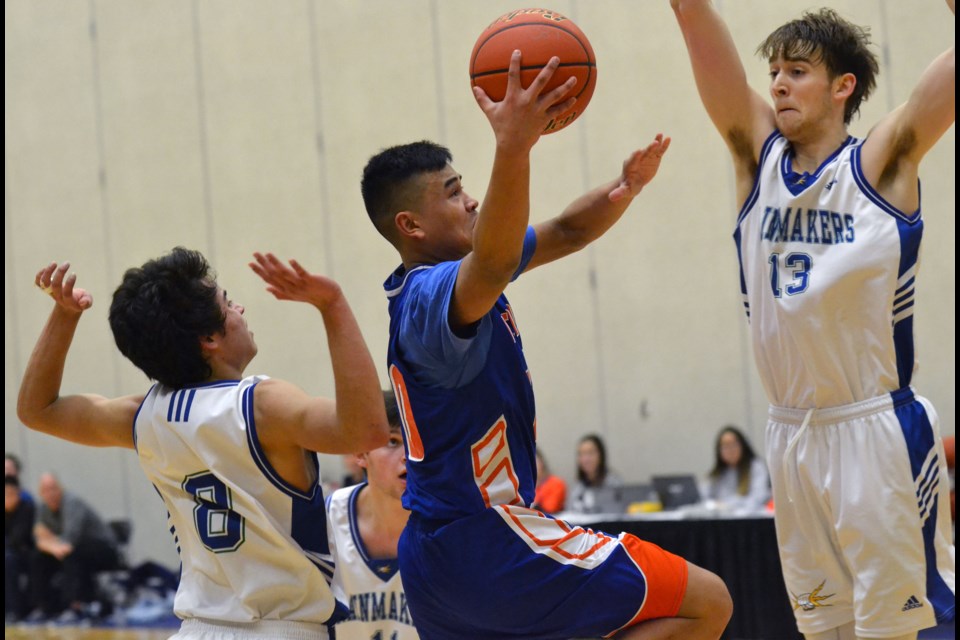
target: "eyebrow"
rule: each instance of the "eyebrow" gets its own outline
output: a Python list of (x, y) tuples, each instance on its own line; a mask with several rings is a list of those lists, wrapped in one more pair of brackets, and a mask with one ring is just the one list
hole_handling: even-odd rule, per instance
[(450, 187), (458, 182), (463, 178), (459, 174), (455, 176), (448, 179), (444, 184), (444, 190)]

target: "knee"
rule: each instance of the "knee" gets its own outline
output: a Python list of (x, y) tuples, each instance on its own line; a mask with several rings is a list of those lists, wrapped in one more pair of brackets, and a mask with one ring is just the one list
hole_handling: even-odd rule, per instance
[(687, 592), (680, 613), (682, 617), (696, 618), (707, 628), (716, 632), (717, 638), (726, 627), (732, 615), (733, 609), (732, 599), (724, 582), (715, 574), (689, 563)]
[(732, 598), (727, 587), (721, 578), (712, 573), (708, 573), (705, 600), (705, 608), (711, 621), (716, 624), (719, 631), (725, 629), (732, 615), (733, 609), (733, 605)]

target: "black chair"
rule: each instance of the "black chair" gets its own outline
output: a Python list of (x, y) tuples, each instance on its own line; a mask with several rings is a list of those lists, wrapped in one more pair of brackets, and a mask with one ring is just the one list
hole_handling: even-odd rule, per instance
[(116, 611), (126, 605), (130, 597), (130, 567), (127, 555), (127, 549), (132, 533), (132, 522), (128, 519), (109, 520), (107, 524), (113, 533), (117, 543), (117, 563), (113, 569), (102, 571), (97, 574), (98, 599), (102, 604), (103, 610)]

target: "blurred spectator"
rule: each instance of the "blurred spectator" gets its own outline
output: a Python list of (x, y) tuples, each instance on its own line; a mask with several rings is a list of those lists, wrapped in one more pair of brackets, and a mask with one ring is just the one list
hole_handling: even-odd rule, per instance
[(19, 481), (16, 475), (5, 475), (5, 621), (10, 622), (16, 621), (26, 614), (28, 606), (26, 598), (27, 592), (27, 570), (29, 561), (34, 549), (33, 532), (35, 517), (35, 506), (33, 502), (23, 500)]
[(561, 478), (550, 473), (549, 467), (539, 447), (536, 451), (537, 475), (537, 480), (533, 507), (549, 514), (561, 512), (565, 508), (566, 490), (566, 484)]
[(33, 504), (34, 500), (32, 495), (22, 487), (21, 477), (22, 466), (19, 458), (13, 453), (7, 452), (5, 455), (5, 477), (14, 476), (20, 483), (20, 495), (22, 500)]
[(763, 460), (756, 455), (752, 447), (742, 432), (734, 426), (724, 426), (718, 434), (715, 443), (715, 463), (708, 475), (704, 496), (708, 500), (715, 500), (721, 508), (742, 511), (759, 511), (764, 509), (771, 496), (769, 473)]
[[(98, 600), (94, 573), (119, 568), (119, 555), (116, 540), (111, 530), (86, 502), (71, 493), (64, 491), (56, 477), (51, 473), (44, 473), (39, 479), (39, 494), (40, 500), (34, 534), (38, 551), (31, 566), (31, 584), (33, 605), (39, 608), (30, 618), (48, 617), (66, 609), (65, 618), (80, 618), (96, 614), (89, 605)], [(61, 589), (56, 588), (54, 577), (62, 572)]]
[(593, 489), (604, 487), (612, 487), (621, 486), (622, 482), (617, 474), (608, 468), (604, 442), (598, 434), (589, 434), (580, 439), (577, 450), (577, 482), (573, 489), (569, 511), (584, 513), (592, 510), (596, 501)]

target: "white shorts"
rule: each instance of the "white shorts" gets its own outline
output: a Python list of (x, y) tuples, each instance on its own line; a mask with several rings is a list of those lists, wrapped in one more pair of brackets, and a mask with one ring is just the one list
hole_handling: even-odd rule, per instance
[(949, 483), (936, 412), (928, 401), (906, 388), (888, 395), (842, 407), (809, 411), (771, 407), (766, 435), (766, 449), (773, 490), (777, 536), (786, 585), (792, 601), (799, 630), (804, 634), (821, 632), (855, 621), (858, 637), (887, 637), (910, 633), (953, 618), (955, 608), (954, 583), (954, 552), (950, 521)]
[(180, 630), (168, 640), (329, 640), (328, 630), (325, 624), (278, 620), (263, 620), (252, 623), (231, 623), (220, 621), (191, 618), (183, 621)]

